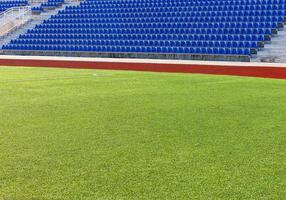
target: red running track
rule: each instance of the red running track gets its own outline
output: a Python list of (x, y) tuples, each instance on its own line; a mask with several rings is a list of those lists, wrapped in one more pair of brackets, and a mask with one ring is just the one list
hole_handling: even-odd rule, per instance
[(17, 66), (40, 67), (65, 68), (97, 69), (124, 70), (140, 71), (163, 72), (192, 73), (205, 74), (228, 75), (269, 78), (286, 79), (286, 68), (285, 64), (280, 66), (277, 64), (273, 64), (273, 66), (269, 64), (264, 65), (257, 63), (257, 67), (254, 63), (237, 63), (209, 62), (203, 62), (200, 64), (194, 61), (163, 61), (145, 60), (119, 59), (115, 59), (71, 58), (42, 57), (41, 57), (0, 56), (0, 66)]

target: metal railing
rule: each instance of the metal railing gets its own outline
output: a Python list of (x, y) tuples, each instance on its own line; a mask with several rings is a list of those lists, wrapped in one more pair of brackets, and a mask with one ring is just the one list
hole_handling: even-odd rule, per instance
[(31, 20), (32, 16), (31, 7), (29, 6), (22, 6), (20, 7), (13, 7), (8, 9), (0, 14), (0, 37), (1, 37), (7, 34), (11, 31), (20, 26)]

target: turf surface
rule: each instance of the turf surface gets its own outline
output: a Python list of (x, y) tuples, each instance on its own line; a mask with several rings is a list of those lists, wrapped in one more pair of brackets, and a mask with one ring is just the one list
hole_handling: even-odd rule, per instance
[(236, 77), (180, 74), (58, 69), (36, 68), (13, 68), (0, 67), (0, 200), (34, 200), (149, 199), (286, 199), (286, 80), (278, 80)]

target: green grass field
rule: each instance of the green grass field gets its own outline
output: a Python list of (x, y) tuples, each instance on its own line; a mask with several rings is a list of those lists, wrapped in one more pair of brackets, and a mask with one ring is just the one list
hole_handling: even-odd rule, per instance
[(286, 80), (279, 80), (238, 77), (179, 74), (112, 71), (0, 67), (0, 200), (101, 200), (122, 199), (126, 200), (141, 199), (152, 200), (177, 199), (285, 199), (286, 195)]

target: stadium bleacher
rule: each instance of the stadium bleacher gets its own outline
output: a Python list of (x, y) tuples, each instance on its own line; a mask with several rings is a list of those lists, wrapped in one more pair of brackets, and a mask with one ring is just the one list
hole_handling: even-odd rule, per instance
[(148, 53), (210, 55), (240, 55), (249, 56), (260, 48), (266, 40), (270, 40), (272, 34), (282, 28), (285, 21), (285, 0), (85, 0), (78, 6), (68, 6), (57, 14), (11, 42), (10, 44), (3, 46), (3, 50), (37, 51), (89, 52)]
[(26, 0), (1, 0), (0, 3), (0, 12), (3, 12), (8, 9), (14, 7), (24, 6), (28, 4), (28, 1)]

